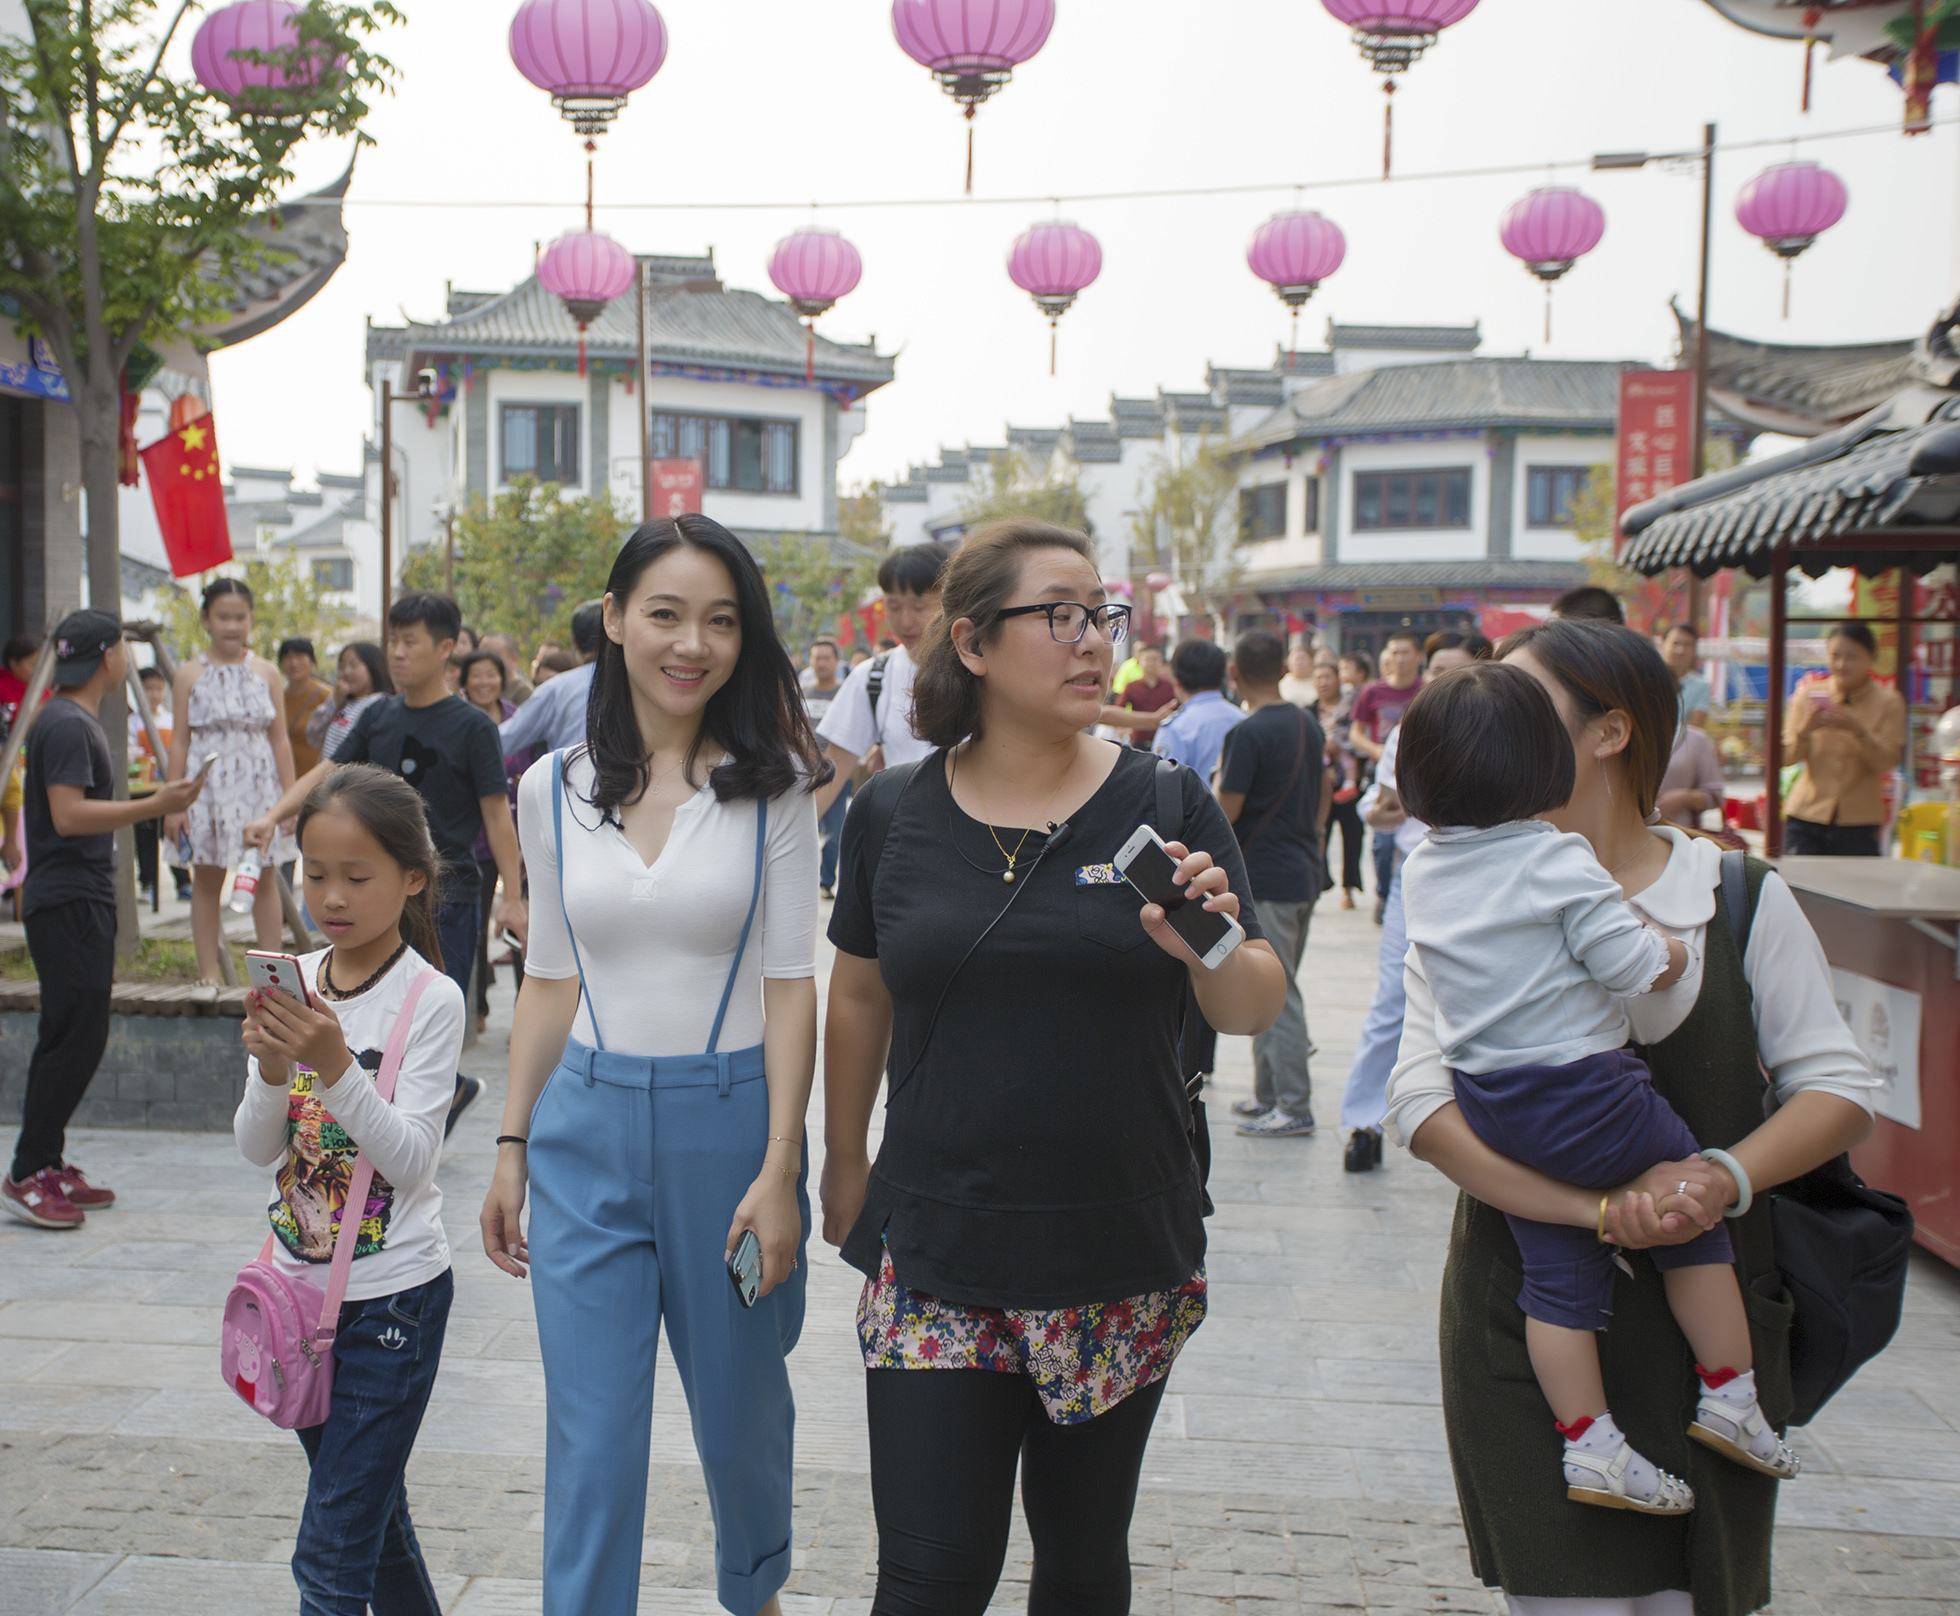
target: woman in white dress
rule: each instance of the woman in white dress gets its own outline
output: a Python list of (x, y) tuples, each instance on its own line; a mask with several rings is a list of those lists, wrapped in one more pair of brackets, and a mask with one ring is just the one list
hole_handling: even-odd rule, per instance
[[(177, 780), (197, 771), (205, 757), (216, 754), (202, 793), (186, 814), (172, 816), (163, 827), (167, 851), (187, 836), (192, 870), (192, 928), (200, 979), (220, 981), (221, 901), (226, 873), (243, 855), (242, 827), (268, 811), (295, 779), (295, 767), (284, 719), (283, 679), (276, 666), (250, 649), (253, 601), (250, 589), (236, 578), (218, 578), (203, 591), (201, 616), (210, 643), (195, 659), (179, 667), (174, 686), (174, 713), (168, 779)], [(282, 919), (276, 880), (264, 879), (252, 903), (257, 948), (278, 948)], [(279, 835), (268, 855), (268, 862), (283, 864), (297, 856), (290, 836)]]

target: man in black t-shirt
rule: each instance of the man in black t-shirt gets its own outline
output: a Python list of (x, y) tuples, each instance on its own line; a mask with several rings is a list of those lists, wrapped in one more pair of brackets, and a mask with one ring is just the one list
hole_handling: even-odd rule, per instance
[(1324, 737), (1312, 714), (1283, 699), (1279, 686), (1285, 671), (1286, 647), (1277, 635), (1261, 630), (1240, 635), (1234, 649), (1231, 678), (1249, 715), (1225, 737), (1216, 792), (1225, 816), (1233, 822), (1244, 857), (1251, 903), (1287, 974), (1287, 994), (1278, 1021), (1254, 1040), (1255, 1097), (1234, 1103), (1240, 1134), (1257, 1137), (1303, 1137), (1313, 1134), (1309, 1061), (1312, 1048), (1297, 978), (1315, 902), (1324, 886), (1320, 832), (1328, 801)]
[(29, 1061), (22, 1126), (8, 1175), (0, 1184), (0, 1206), (20, 1220), (41, 1228), (78, 1228), (89, 1209), (112, 1205), (116, 1195), (64, 1161), (65, 1129), (99, 1065), (108, 1035), (116, 930), (114, 835), (121, 827), (185, 810), (202, 791), (202, 775), (164, 785), (147, 799), (117, 801), (110, 749), (98, 716), (102, 699), (126, 681), (121, 624), (111, 614), (86, 610), (70, 614), (57, 629), (53, 695), (32, 717), (26, 744), (24, 819), (28, 862), (21, 910), (41, 998), (36, 1044)]
[[(388, 613), (390, 671), (398, 692), (365, 709), (335, 756), (301, 776), (267, 815), (244, 828), (247, 844), (266, 847), (277, 822), (297, 812), (315, 786), (338, 766), (366, 762), (398, 774), (422, 796), (433, 842), (444, 863), (436, 917), (444, 970), (472, 1003), (472, 970), (479, 952), (480, 884), (473, 848), (479, 832), (488, 840), (504, 890), (495, 917), (523, 943), (529, 928), (516, 832), (510, 809), (498, 725), (462, 697), (447, 690), (446, 673), (462, 623), (455, 601), (436, 593), (414, 592), (397, 598)], [(449, 1127), (481, 1090), (480, 1081), (459, 1074)]]

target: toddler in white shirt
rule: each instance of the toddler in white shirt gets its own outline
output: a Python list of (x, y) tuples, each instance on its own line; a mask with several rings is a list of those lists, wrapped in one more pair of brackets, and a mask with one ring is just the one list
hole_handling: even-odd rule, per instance
[[(1688, 946), (1640, 921), (1585, 840), (1538, 817), (1564, 805), (1574, 788), (1573, 744), (1547, 692), (1515, 665), (1479, 662), (1428, 684), (1403, 717), (1397, 780), (1408, 811), (1432, 827), (1402, 869), (1408, 936), (1434, 998), (1437, 1041), (1465, 1121), (1491, 1149), (1562, 1182), (1609, 1192), (1658, 1164), (1708, 1154), (1654, 1086), (1645, 1062), (1626, 1046), (1630, 1028), (1621, 999), (1673, 984), (1691, 964)], [(1614, 1253), (1598, 1231), (1506, 1216), (1520, 1251), (1527, 1349), (1563, 1437), (1568, 1497), (1582, 1503), (1668, 1516), (1693, 1509), (1692, 1489), (1639, 1455), (1611, 1420), (1593, 1334), (1609, 1321)], [(1726, 1458), (1779, 1480), (1795, 1475), (1799, 1463), (1764, 1418), (1757, 1401), (1746, 1316), (1727, 1230), (1719, 1225), (1684, 1244), (1653, 1249), (1671, 1310), (1694, 1349), (1703, 1390), (1690, 1436)]]

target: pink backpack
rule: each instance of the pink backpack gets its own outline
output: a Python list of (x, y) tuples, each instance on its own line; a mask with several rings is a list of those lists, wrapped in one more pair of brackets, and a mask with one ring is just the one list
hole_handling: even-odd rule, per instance
[[(330, 1411), (333, 1370), (333, 1345), (374, 1167), (364, 1151), (357, 1158), (342, 1213), (326, 1290), (282, 1272), (272, 1259), (273, 1237), (269, 1234), (260, 1254), (238, 1272), (224, 1308), (221, 1329), (221, 1370), (226, 1384), (252, 1409), (283, 1429), (303, 1429), (324, 1423)], [(430, 969), (412, 984), (391, 1031), (375, 1086), (383, 1101), (392, 1100), (417, 1002), (439, 973)]]

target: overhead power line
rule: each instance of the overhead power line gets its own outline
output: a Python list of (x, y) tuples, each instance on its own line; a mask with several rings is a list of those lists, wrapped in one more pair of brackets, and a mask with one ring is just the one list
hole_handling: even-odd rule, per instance
[[(934, 195), (903, 198), (786, 198), (770, 200), (655, 200), (598, 202), (600, 212), (794, 212), (814, 209), (826, 212), (943, 208), (1019, 207), (1197, 199), (1240, 195), (1291, 194), (1590, 170), (1596, 154), (1578, 157), (1399, 172), (1387, 177), (1372, 173), (1307, 180), (1286, 180), (1073, 192), (1035, 192), (1007, 195)], [(581, 210), (583, 200), (560, 198), (352, 197), (345, 198), (300, 198), (283, 205), (470, 210)], [(1716, 142), (1717, 155), (1898, 133), (1899, 125), (1894, 121), (1830, 130)], [(1648, 161), (1699, 160), (1701, 146), (1653, 150)], [(1960, 117), (1932, 119), (1935, 128), (1960, 124)]]

